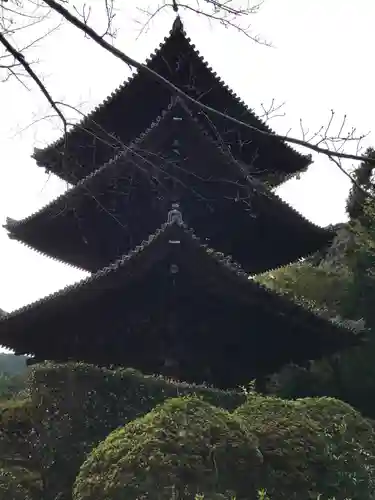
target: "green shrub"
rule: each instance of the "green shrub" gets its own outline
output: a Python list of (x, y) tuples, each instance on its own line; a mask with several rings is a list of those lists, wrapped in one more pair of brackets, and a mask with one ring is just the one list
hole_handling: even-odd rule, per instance
[(0, 468), (0, 499), (9, 500), (32, 500), (30, 494), (26, 488), (20, 484), (18, 477), (11, 472)]
[(267, 491), (272, 500), (290, 499), (307, 500), (317, 497), (318, 493), (324, 498), (368, 500), (374, 496), (374, 436), (370, 425), (354, 410), (349, 406), (336, 400), (328, 398), (311, 398), (292, 401), (288, 401), (273, 397), (266, 398), (252, 395), (247, 402), (236, 410), (235, 414), (242, 417), (249, 432), (254, 433), (259, 440), (259, 446), (264, 458), (264, 467), (262, 473), (262, 485)]
[(14, 484), (18, 484), (19, 488), (15, 491), (28, 491), (30, 495), (24, 498), (32, 498), (40, 500), (41, 496), (41, 477), (42, 471), (41, 462), (38, 452), (38, 437), (34, 432), (34, 414), (31, 400), (27, 399), (13, 399), (6, 402), (1, 402), (0, 407), (0, 465), (3, 469), (4, 480), (1, 487), (5, 490), (9, 486), (9, 496), (0, 496), (0, 499), (11, 499), (11, 492)]
[(319, 477), (323, 472), (321, 465), (322, 459), (325, 455), (326, 444), (318, 424), (306, 416), (297, 412), (292, 402), (272, 397), (264, 397), (252, 395), (246, 403), (236, 410), (236, 415), (242, 417), (249, 432), (253, 432), (259, 438), (259, 446), (264, 458), (264, 465), (262, 473), (262, 485), (267, 491), (272, 500), (286, 498), (304, 500), (308, 491), (318, 492)]
[(13, 463), (22, 464), (23, 466), (32, 461), (33, 457), (32, 449), (32, 445), (30, 437), (33, 430), (33, 415), (32, 404), (30, 400), (25, 399), (23, 400), (12, 400), (0, 403), (0, 464), (13, 465)]
[(375, 436), (371, 423), (349, 405), (333, 398), (306, 398), (295, 401), (297, 410), (303, 412), (312, 419), (319, 423), (327, 443), (327, 451), (331, 465), (335, 487), (332, 493), (339, 497), (334, 490), (346, 491), (346, 496), (367, 500), (375, 496)]
[(182, 395), (197, 394), (212, 404), (232, 410), (244, 401), (244, 394), (222, 391), (202, 386), (195, 386), (166, 380), (158, 377), (145, 376), (132, 369), (107, 370), (84, 364), (69, 363), (62, 365), (51, 364), (37, 365), (31, 372), (31, 395), (38, 422), (37, 430), (40, 448), (39, 453), (43, 458), (43, 468), (48, 479), (48, 498), (54, 499), (58, 495), (59, 500), (70, 499), (71, 489), (79, 469), (89, 452), (115, 429), (123, 426), (128, 422), (147, 413), (157, 405), (167, 399)]
[(212, 499), (217, 494), (228, 495), (235, 492), (237, 498), (255, 498), (256, 494), (259, 470), (262, 460), (255, 438), (245, 430), (240, 419), (222, 409), (216, 408), (196, 397), (173, 398), (146, 415), (115, 431), (93, 451), (82, 467), (76, 482), (73, 496), (75, 500), (134, 500), (142, 498), (158, 499), (185, 498), (191, 499), (198, 493)]

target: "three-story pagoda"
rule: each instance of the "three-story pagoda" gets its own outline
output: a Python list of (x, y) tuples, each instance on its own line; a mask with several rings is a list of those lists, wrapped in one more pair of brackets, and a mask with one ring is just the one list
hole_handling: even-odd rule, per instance
[(164, 374), (192, 382), (208, 382), (220, 387), (233, 387), (275, 372), (288, 362), (301, 363), (327, 355), (357, 343), (359, 338), (352, 332), (328, 321), (256, 283), (252, 275), (289, 263), (320, 249), (332, 240), (333, 232), (313, 225), (275, 195), (271, 189), (307, 167), (310, 161), (276, 138), (266, 126), (211, 70), (190, 42), (178, 17), (169, 36), (147, 62), (148, 66), (198, 101), (249, 124), (265, 133), (237, 126), (214, 114), (206, 113), (153, 80), (144, 72), (137, 73), (63, 138), (43, 150), (34, 151), (37, 164), (72, 184), (67, 192), (37, 212), (19, 222), (8, 218), (6, 225), (9, 235), (44, 254), (90, 272), (89, 278), (0, 318), (0, 343), (20, 354), (32, 354), (36, 360), (78, 360), (100, 365), (130, 366), (146, 373)]

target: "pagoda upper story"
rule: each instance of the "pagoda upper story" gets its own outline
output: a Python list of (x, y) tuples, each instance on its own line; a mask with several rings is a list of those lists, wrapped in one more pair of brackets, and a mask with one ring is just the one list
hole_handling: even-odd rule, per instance
[[(286, 179), (305, 169), (310, 163), (310, 157), (301, 155), (291, 148), (287, 144), (272, 136), (272, 131), (224, 83), (211, 69), (201, 56), (184, 32), (181, 21), (177, 18), (169, 35), (155, 52), (147, 61), (147, 66), (172, 83), (191, 97), (205, 105), (227, 114), (271, 135), (270, 136), (242, 127), (214, 114), (204, 112), (197, 107), (197, 112), (206, 130), (217, 142), (226, 146), (235, 159), (250, 167), (258, 176), (259, 180), (266, 181), (272, 186), (277, 186)], [(172, 97), (172, 91), (152, 78), (142, 70), (133, 76), (76, 126), (71, 129), (67, 135), (44, 149), (35, 150), (34, 157), (39, 165), (72, 184), (76, 184), (108, 161), (130, 143), (136, 140), (166, 108)]]
[(247, 272), (257, 273), (289, 263), (314, 252), (329, 243), (334, 235), (331, 231), (318, 227), (305, 219), (260, 182), (249, 167), (237, 160), (225, 146), (220, 146), (206, 130), (200, 119), (180, 97), (174, 97), (164, 111), (136, 140), (115, 157), (41, 210), (21, 221), (8, 220), (6, 227), (11, 236), (48, 255), (83, 269), (94, 272), (131, 250), (162, 224), (174, 202), (179, 202), (187, 223), (196, 230), (199, 236), (218, 250), (231, 255), (244, 266)]

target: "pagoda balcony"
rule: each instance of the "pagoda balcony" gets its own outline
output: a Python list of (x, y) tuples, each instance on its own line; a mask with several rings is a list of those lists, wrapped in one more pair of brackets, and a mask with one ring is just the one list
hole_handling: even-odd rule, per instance
[(235, 158), (229, 148), (206, 132), (200, 117), (178, 98), (172, 100), (164, 111), (147, 130), (113, 159), (51, 203), (36, 213), (20, 221), (8, 220), (6, 227), (11, 238), (19, 240), (45, 254), (83, 269), (94, 272), (115, 260), (145, 239), (163, 223), (173, 202), (178, 201), (185, 215), (186, 222), (197, 231), (198, 235), (218, 250), (231, 255), (250, 273), (257, 273), (284, 265), (315, 252), (330, 243), (334, 235), (333, 231), (315, 226), (278, 197), (261, 183), (255, 166), (246, 166)]
[(32, 354), (37, 360), (70, 361), (82, 361), (102, 366), (115, 365), (136, 368), (147, 374), (161, 374), (189, 382), (205, 382), (219, 388), (233, 388), (276, 372), (287, 363), (303, 364), (361, 343), (361, 335), (327, 320), (255, 282), (231, 259), (203, 244), (183, 222), (179, 211), (170, 212), (169, 221), (133, 251), (89, 277), (54, 294), (0, 318), (0, 343), (18, 354)]

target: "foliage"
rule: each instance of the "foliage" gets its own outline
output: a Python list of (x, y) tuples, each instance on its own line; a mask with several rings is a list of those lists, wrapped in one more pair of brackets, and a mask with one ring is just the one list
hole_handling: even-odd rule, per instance
[(0, 401), (14, 397), (25, 391), (27, 374), (26, 358), (23, 356), (17, 356), (12, 354), (0, 353)]
[[(375, 390), (375, 366), (373, 362), (375, 354), (375, 310), (373, 306), (375, 297), (375, 202), (370, 198), (365, 198), (354, 186), (348, 202), (357, 217), (345, 225), (341, 225), (331, 246), (319, 261), (302, 262), (262, 275), (259, 280), (279, 291), (288, 295), (295, 299), (312, 304), (328, 316), (352, 321), (350, 326), (361, 328), (366, 327), (366, 341), (363, 346), (343, 352), (332, 358), (311, 363), (310, 368), (286, 367), (272, 381), (272, 390), (285, 397), (296, 397), (312, 395), (331, 395), (347, 401), (367, 416), (375, 419), (375, 403), (372, 396)], [(365, 169), (366, 179), (363, 172), (358, 172), (357, 181), (369, 191), (374, 191), (371, 178), (372, 171), (367, 164), (360, 166), (358, 170)]]
[(12, 472), (8, 470), (0, 469), (0, 498), (5, 500), (31, 500), (31, 496), (29, 491), (20, 483), (17, 474)]
[(336, 396), (339, 390), (338, 385), (331, 362), (327, 359), (311, 362), (307, 367), (303, 367), (292, 364), (284, 367), (279, 373), (273, 375), (270, 379), (268, 386), (269, 393), (283, 398), (290, 399), (309, 397), (320, 397), (329, 395)]
[[(359, 220), (363, 215), (363, 207), (366, 201), (366, 196), (364, 191), (374, 193), (373, 182), (373, 172), (374, 165), (365, 161), (358, 166), (353, 175), (356, 182), (352, 187), (347, 200), (347, 211), (351, 220)], [(375, 157), (375, 150), (372, 148), (368, 148), (365, 153), (365, 156), (374, 159)]]
[(271, 498), (279, 499), (288, 498), (301, 498), (307, 491), (318, 492), (319, 478), (323, 471), (320, 466), (326, 459), (325, 449), (326, 444), (323, 436), (319, 434), (319, 427), (314, 421), (307, 417), (298, 415), (293, 402), (286, 401), (275, 398), (266, 398), (255, 395), (249, 397), (248, 401), (235, 412), (242, 417), (249, 430), (255, 433), (259, 440), (259, 447), (264, 457), (264, 468), (262, 472), (262, 485), (267, 491)]
[(11, 433), (25, 433), (29, 431), (32, 425), (32, 418), (33, 408), (31, 399), (14, 399), (0, 403), (0, 427), (1, 431), (7, 430)]
[(272, 500), (292, 499), (305, 500), (318, 497), (318, 493), (323, 494), (322, 498), (346, 499), (351, 497), (360, 500), (369, 500), (375, 492), (375, 452), (373, 431), (368, 422), (349, 406), (337, 400), (326, 398), (303, 399), (294, 401), (288, 401), (273, 397), (262, 397), (258, 395), (251, 395), (246, 403), (236, 410), (235, 414), (241, 417), (246, 424), (248, 431), (256, 435), (259, 440), (259, 448), (264, 457), (262, 484)]
[(11, 376), (24, 374), (27, 369), (26, 360), (26, 356), (17, 356), (13, 354), (4, 353), (0, 353), (0, 373), (6, 375)]
[(16, 396), (24, 391), (25, 391), (27, 374), (26, 358), (23, 356), (16, 356), (12, 354), (0, 353), (0, 401), (8, 399)]
[(5, 374), (0, 374), (0, 400), (6, 400), (11, 398), (16, 397), (26, 391), (26, 375), (22, 374), (14, 376), (9, 376)]
[(33, 415), (33, 408), (30, 400), (15, 400), (9, 401), (0, 405), (0, 462), (4, 465), (12, 466), (17, 465), (27, 466), (31, 463), (33, 454), (31, 436), (34, 430)]
[(345, 293), (349, 278), (348, 273), (342, 270), (337, 271), (326, 266), (315, 266), (308, 262), (298, 262), (298, 263), (275, 270), (258, 276), (257, 281), (280, 293), (284, 294), (296, 301), (302, 302), (311, 307), (325, 311), (329, 311), (330, 316), (338, 315), (340, 311), (340, 303)]
[(213, 499), (217, 494), (230, 496), (230, 492), (236, 492), (236, 498), (254, 498), (257, 490), (256, 485), (262, 458), (257, 447), (256, 439), (244, 429), (241, 420), (221, 409), (216, 408), (196, 397), (173, 398), (144, 416), (134, 421), (113, 433), (96, 448), (82, 467), (76, 483), (73, 496), (75, 500), (103, 500), (109, 498), (113, 500), (148, 498), (162, 499), (179, 498), (193, 498), (197, 492)]
[(348, 404), (333, 398), (307, 398), (296, 401), (298, 410), (307, 415), (319, 424), (325, 436), (329, 458), (332, 464), (332, 469), (335, 474), (335, 484), (334, 491), (327, 492), (337, 498), (344, 492), (346, 496), (361, 499), (373, 498), (375, 491), (375, 437), (373, 428), (370, 423)]
[(246, 402), (232, 413), (218, 409), (196, 397), (175, 398), (167, 401), (150, 412), (115, 431), (93, 451), (81, 468), (74, 487), (74, 500), (117, 500), (137, 498), (193, 498), (196, 493), (202, 498), (254, 498), (256, 487), (261, 497), (276, 500), (347, 499), (368, 500), (375, 495), (375, 437), (372, 427), (361, 415), (346, 404), (332, 398), (310, 398), (293, 401), (251, 394)]
[(17, 400), (11, 400), (1, 403), (0, 408), (0, 465), (3, 471), (7, 472), (8, 476), (16, 480), (21, 489), (29, 491), (27, 498), (40, 499), (41, 489), (41, 470), (39, 457), (35, 452), (35, 441), (32, 402), (28, 399), (21, 399)]
[[(30, 398), (0, 403), (0, 466), (22, 486), (33, 500), (71, 499), (73, 484), (82, 465), (75, 491), (77, 499), (104, 498), (115, 500), (120, 493), (120, 485), (126, 484), (127, 496), (143, 498), (141, 493), (161, 492), (158, 498), (184, 496), (212, 499), (236, 498), (255, 498), (255, 489), (265, 492), (262, 498), (310, 500), (310, 493), (322, 493), (321, 499), (351, 497), (357, 500), (367, 500), (374, 495), (374, 434), (371, 425), (347, 404), (328, 398), (310, 398), (291, 401), (249, 393), (222, 392), (205, 387), (191, 386), (153, 377), (146, 377), (133, 370), (108, 370), (80, 364), (56, 365), (35, 366), (32, 371)], [(102, 476), (108, 477), (107, 490), (103, 490)]]
[(222, 408), (233, 409), (244, 401), (244, 395), (236, 392), (226, 392), (202, 386), (196, 386), (170, 381), (160, 378), (144, 376), (136, 371), (128, 369), (111, 370), (98, 368), (89, 365), (72, 363), (64, 365), (47, 364), (38, 366), (31, 370), (31, 385), (32, 403), (34, 408), (35, 430), (38, 437), (37, 446), (34, 451), (42, 460), (41, 466), (45, 480), (45, 486), (51, 499), (58, 494), (62, 494), (61, 499), (68, 499), (77, 473), (87, 454), (113, 430), (136, 418), (145, 414), (167, 399), (181, 395), (198, 394), (207, 401)]

